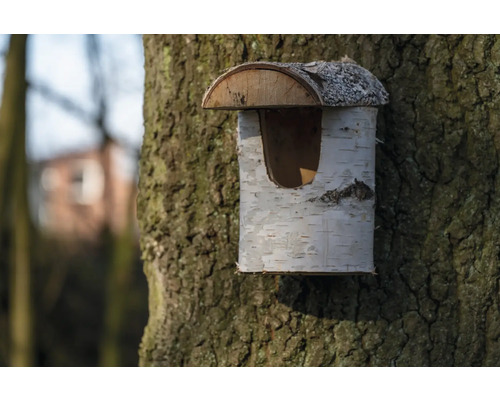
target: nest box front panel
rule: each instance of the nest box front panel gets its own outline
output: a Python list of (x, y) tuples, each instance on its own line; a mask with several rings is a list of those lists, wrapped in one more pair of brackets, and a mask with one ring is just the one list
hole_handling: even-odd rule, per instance
[[(281, 186), (272, 180), (273, 168), (269, 160), (273, 160), (273, 154), (264, 154), (265, 140), (261, 130), (262, 122), (257, 111), (240, 112), (238, 120), (238, 151), (240, 170), (240, 227), (239, 270), (243, 272), (333, 274), (350, 273), (369, 273), (374, 271), (373, 261), (375, 128), (377, 109), (373, 107), (353, 107), (349, 108), (328, 108), (321, 112), (321, 129), (319, 162), (312, 180), (295, 188)], [(277, 158), (284, 163), (278, 167), (285, 171), (287, 158)], [(293, 144), (282, 143), (285, 147)], [(299, 140), (292, 136), (291, 140)]]

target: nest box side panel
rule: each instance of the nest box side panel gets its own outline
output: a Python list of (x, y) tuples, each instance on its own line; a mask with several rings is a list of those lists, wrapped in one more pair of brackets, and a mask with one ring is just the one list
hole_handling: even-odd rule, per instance
[(224, 77), (220, 80), (215, 82), (212, 88), (206, 94), (202, 104), (204, 108), (215, 109), (241, 109), (257, 107), (275, 108), (273, 107), (313, 106), (318, 105), (318, 100), (314, 98), (314, 94), (291, 76), (279, 71), (263, 69), (248, 69)]
[(247, 272), (326, 274), (367, 273), (374, 272), (373, 257), (375, 161), (375, 128), (377, 109), (372, 107), (354, 107), (350, 108), (328, 108), (323, 110), (320, 162), (317, 173), (312, 182), (296, 189), (279, 187), (269, 179), (265, 165), (258, 113), (254, 111), (239, 112), (238, 122), (238, 149), (240, 169), (240, 228), (239, 271)]

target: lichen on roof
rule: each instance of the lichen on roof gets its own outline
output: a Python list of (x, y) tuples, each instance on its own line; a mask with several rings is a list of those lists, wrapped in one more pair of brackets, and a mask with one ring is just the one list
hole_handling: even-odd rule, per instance
[(332, 62), (319, 61), (304, 64), (298, 63), (283, 64), (293, 70), (307, 81), (311, 86), (316, 87), (319, 94), (325, 106), (374, 106), (383, 105), (388, 103), (389, 95), (378, 79), (370, 72), (364, 68), (353, 62)]

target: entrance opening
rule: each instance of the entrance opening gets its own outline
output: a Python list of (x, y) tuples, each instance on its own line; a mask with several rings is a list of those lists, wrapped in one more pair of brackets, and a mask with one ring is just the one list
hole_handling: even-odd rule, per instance
[(281, 187), (288, 188), (297, 188), (313, 181), (317, 171), (319, 163), (321, 146), (321, 122), (322, 110), (315, 108), (288, 108), (286, 109), (269, 109), (259, 110), (260, 125), (262, 136), (265, 162), (270, 179)]

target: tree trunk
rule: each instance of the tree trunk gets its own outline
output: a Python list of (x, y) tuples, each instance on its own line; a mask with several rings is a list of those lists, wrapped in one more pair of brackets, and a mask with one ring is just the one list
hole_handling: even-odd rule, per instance
[(28, 168), (26, 156), (25, 114), (26, 90), (26, 35), (12, 35), (7, 59), (4, 92), (0, 117), (0, 140), (3, 145), (0, 160), (0, 215), (4, 207), (10, 210), (9, 217), (4, 219), (8, 221), (7, 230), (12, 236), (10, 247), (9, 296), (10, 365), (15, 366), (33, 366), (34, 357), (33, 316), (32, 298), (31, 296), (30, 221), (28, 199)]
[[(192, 36), (148, 36), (144, 38), (146, 71), (145, 102), (146, 129), (142, 153), (138, 211), (142, 236), (141, 244), (150, 291), (150, 316), (140, 349), (141, 365), (266, 366), (461, 366), (500, 365), (500, 210), (498, 160), (500, 145), (500, 69), (500, 37), (490, 36), (284, 36), (278, 35)], [(346, 54), (373, 73), (390, 93), (390, 104), (379, 110), (377, 134), (381, 142), (376, 153), (376, 223), (374, 257), (377, 275), (328, 277), (249, 275), (235, 274), (237, 260), (239, 187), (236, 148), (237, 113), (201, 110), (201, 101), (206, 87), (226, 68), (248, 61), (307, 62), (317, 60), (337, 60)]]
[(127, 210), (129, 211), (126, 216), (127, 220), (125, 225), (120, 232), (113, 232), (110, 228), (106, 234), (110, 244), (110, 253), (105, 296), (105, 305), (103, 331), (100, 346), (99, 359), (99, 366), (106, 367), (117, 367), (123, 365), (122, 334), (126, 326), (127, 316), (127, 299), (130, 294), (132, 278), (137, 257), (136, 237), (135, 232), (136, 227), (133, 210), (135, 191), (129, 196)]
[[(11, 169), (14, 157), (13, 150), (14, 142), (17, 136), (24, 135), (24, 112), (26, 91), (25, 70), (25, 57), (26, 35), (12, 35), (9, 46), (9, 52), (6, 58), (5, 78), (3, 84), (3, 92), (0, 110), (0, 216), (3, 222), (7, 218), (6, 215), (8, 196), (11, 192), (9, 189), (12, 184), (12, 173)], [(22, 122), (22, 126), (18, 125)]]

